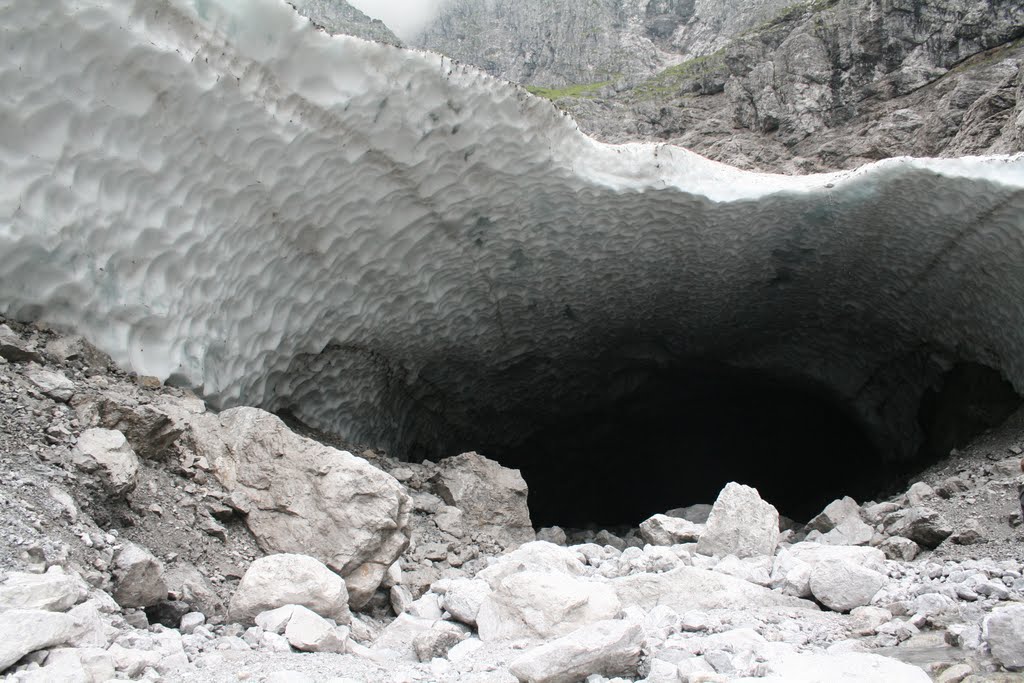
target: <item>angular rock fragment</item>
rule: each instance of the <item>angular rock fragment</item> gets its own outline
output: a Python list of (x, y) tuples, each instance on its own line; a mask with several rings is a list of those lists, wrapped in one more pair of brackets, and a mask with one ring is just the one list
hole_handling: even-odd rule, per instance
[(123, 607), (147, 607), (166, 600), (168, 596), (168, 589), (163, 574), (163, 565), (148, 551), (132, 543), (127, 543), (115, 554), (113, 568), (114, 583), (113, 598)]
[(291, 646), (298, 650), (305, 652), (324, 652), (345, 653), (348, 636), (348, 629), (341, 626), (335, 626), (319, 615), (301, 605), (293, 605), (290, 616), (284, 628), (283, 634)]
[(228, 491), (243, 494), (248, 501), (246, 523), (263, 549), (273, 553), (302, 553), (318, 559), (346, 578), (352, 607), (359, 608), (373, 595), (387, 570), (409, 544), (411, 501), (400, 482), (362, 459), (292, 433), (278, 417), (255, 408), (238, 408), (225, 411), (217, 417), (222, 430), (202, 429), (192, 434), (199, 451), (211, 464), (215, 474)]
[(31, 348), (7, 325), (0, 325), (0, 357), (12, 362), (28, 362), (43, 363), (43, 359), (39, 352)]
[(479, 579), (456, 579), (451, 581), (442, 598), (442, 607), (451, 614), (454, 619), (471, 626), (476, 626), (477, 615), (483, 602), (491, 592), (491, 588), (487, 582)]
[(324, 617), (332, 619), (339, 623), (348, 623), (351, 618), (345, 581), (322, 563), (311, 557), (293, 554), (276, 554), (257, 559), (247, 569), (230, 601), (229, 614), (232, 620), (242, 623), (250, 623), (259, 613), (288, 605), (303, 606)]
[(637, 607), (647, 612), (659, 605), (667, 606), (682, 614), (691, 610), (740, 609), (759, 607), (790, 607), (813, 610), (819, 610), (814, 603), (759, 586), (742, 579), (700, 568), (683, 566), (669, 572), (658, 574), (637, 574), (614, 579), (610, 582), (624, 608)]
[(7, 668), (29, 653), (67, 643), (84, 625), (72, 615), (62, 613), (30, 609), (11, 609), (0, 612), (0, 672)]
[(1014, 605), (995, 609), (983, 622), (983, 636), (991, 651), (993, 658), (1008, 670), (1015, 671), (1024, 670), (1024, 605)]
[(703, 524), (696, 524), (683, 519), (660, 514), (656, 514), (640, 524), (640, 532), (645, 542), (652, 545), (667, 546), (698, 541), (705, 528)]
[(607, 620), (586, 626), (553, 641), (532, 649), (512, 661), (508, 668), (520, 681), (534, 683), (574, 683), (594, 675), (606, 677), (626, 676), (635, 677), (643, 640), (643, 631), (639, 625), (625, 621)]
[(509, 548), (535, 539), (527, 504), (528, 486), (518, 470), (507, 468), (497, 462), (473, 452), (443, 459), (439, 464), (436, 479), (436, 489), (446, 503), (463, 511), (462, 524), (499, 543), (502, 547)]
[(885, 523), (885, 530), (888, 535), (905, 537), (917, 543), (923, 548), (932, 549), (936, 547), (952, 534), (953, 530), (946, 520), (935, 510), (925, 507), (914, 507), (907, 510), (890, 516)]
[(808, 529), (816, 530), (824, 534), (834, 529), (841, 523), (849, 519), (860, 519), (860, 508), (853, 498), (847, 496), (828, 504), (823, 511), (809, 521), (806, 525)]
[(857, 607), (868, 605), (875, 594), (881, 589), (885, 582), (885, 577), (878, 572), (846, 559), (834, 559), (818, 563), (812, 568), (809, 579), (810, 591), (815, 598), (834, 611), (847, 612)]
[(80, 580), (66, 573), (58, 566), (53, 566), (44, 574), (38, 574), (18, 572), (10, 572), (0, 585), (0, 610), (11, 609), (35, 609), (62, 612), (74, 606), (85, 594), (85, 587)]
[(483, 601), (476, 618), (480, 639), (486, 642), (522, 638), (549, 638), (563, 635), (585, 624), (616, 617), (622, 607), (614, 589), (609, 584), (578, 579), (561, 573), (543, 572), (519, 572), (504, 578)]
[(73, 397), (76, 388), (75, 384), (60, 372), (52, 371), (39, 368), (32, 368), (25, 373), (27, 378), (43, 394), (55, 400), (67, 402)]
[(133, 490), (137, 484), (140, 461), (122, 433), (118, 431), (99, 428), (91, 428), (82, 433), (75, 447), (73, 458), (76, 466), (85, 471), (97, 473), (108, 490), (115, 495), (123, 495)]
[(774, 554), (779, 535), (779, 515), (775, 508), (761, 499), (756, 489), (730, 481), (721, 491), (708, 518), (706, 528), (697, 545), (697, 552), (706, 555), (726, 556), (731, 554), (741, 558)]

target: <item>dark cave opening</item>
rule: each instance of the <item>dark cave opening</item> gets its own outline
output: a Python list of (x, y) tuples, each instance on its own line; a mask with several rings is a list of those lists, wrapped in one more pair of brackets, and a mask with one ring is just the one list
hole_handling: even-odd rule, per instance
[(804, 522), (833, 500), (846, 494), (863, 501), (892, 485), (894, 474), (890, 460), (852, 414), (820, 389), (756, 373), (706, 366), (650, 373), (632, 392), (597, 407), (564, 417), (511, 445), (498, 442), (481, 445), (480, 451), (507, 466), (521, 469), (530, 489), (530, 512), (535, 526), (557, 525), (574, 528), (635, 526), (652, 514), (696, 503), (712, 503), (725, 482), (736, 481), (753, 486), (784, 515)]

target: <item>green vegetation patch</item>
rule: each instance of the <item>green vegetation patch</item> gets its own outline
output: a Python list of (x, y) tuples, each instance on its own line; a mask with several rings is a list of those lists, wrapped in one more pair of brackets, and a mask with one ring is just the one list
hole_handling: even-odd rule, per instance
[(613, 84), (613, 79), (600, 82), (587, 84), (570, 85), (563, 88), (548, 88), (537, 86), (526, 86), (526, 90), (532, 94), (552, 100), (560, 99), (570, 97), (586, 97), (591, 96), (602, 88)]
[(724, 58), (725, 49), (721, 49), (713, 53), (705, 56), (697, 57), (667, 68), (636, 85), (631, 91), (631, 95), (637, 99), (657, 99), (679, 95), (685, 83), (700, 80), (719, 74), (725, 75), (726, 69)]

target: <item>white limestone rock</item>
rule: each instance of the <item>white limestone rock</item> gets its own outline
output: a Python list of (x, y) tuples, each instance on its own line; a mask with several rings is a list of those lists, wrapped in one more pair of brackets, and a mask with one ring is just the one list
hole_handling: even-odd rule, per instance
[(829, 531), (816, 540), (819, 544), (848, 546), (867, 545), (874, 537), (874, 529), (857, 516), (850, 516), (840, 521)]
[(703, 524), (696, 524), (680, 518), (660, 514), (656, 514), (640, 524), (640, 532), (645, 542), (652, 545), (667, 546), (698, 541), (705, 528)]
[(77, 635), (83, 626), (82, 622), (70, 614), (32, 609), (11, 609), (0, 612), (0, 672), (7, 668), (29, 653), (66, 643)]
[(567, 545), (567, 536), (564, 530), (558, 526), (540, 528), (536, 534), (536, 540), (549, 542), (561, 546)]
[(491, 592), (490, 586), (486, 581), (479, 579), (455, 579), (449, 583), (441, 602), (443, 609), (449, 612), (455, 620), (471, 626), (476, 626), (478, 613), (483, 602)]
[(793, 607), (801, 609), (818, 610), (814, 603), (774, 591), (735, 577), (700, 568), (684, 566), (663, 574), (639, 574), (614, 579), (610, 582), (624, 608), (635, 607), (648, 611), (659, 605), (668, 606), (682, 614), (692, 610), (741, 609), (760, 607)]
[(624, 620), (604, 620), (585, 626), (562, 637), (529, 650), (512, 661), (508, 668), (521, 682), (540, 683), (574, 683), (594, 675), (608, 677), (623, 676), (634, 677), (641, 653), (644, 632), (639, 625)]
[(120, 496), (134, 490), (137, 483), (140, 461), (121, 431), (98, 428), (91, 428), (82, 433), (77, 442), (72, 456), (77, 467), (88, 472), (96, 472), (110, 492)]
[(818, 531), (824, 534), (832, 530), (844, 521), (851, 519), (860, 520), (860, 508), (853, 498), (847, 496), (842, 499), (838, 499), (828, 504), (823, 511), (813, 518), (806, 524), (807, 528)]
[(95, 648), (56, 648), (48, 652), (44, 667), (39, 672), (41, 676), (40, 683), (82, 681), (82, 683), (104, 683), (114, 678), (116, 673), (113, 658), (105, 649)]
[(115, 554), (112, 571), (114, 582), (113, 598), (123, 607), (149, 607), (167, 599), (168, 589), (164, 576), (163, 564), (146, 549), (131, 543), (125, 543), (123, 547)]
[(251, 623), (256, 616), (263, 612), (287, 605), (297, 605), (305, 607), (322, 616), (344, 624), (351, 620), (348, 595), (345, 581), (317, 559), (305, 555), (287, 554), (276, 554), (259, 558), (250, 564), (231, 599), (229, 606), (229, 614), (231, 619), (240, 623)]
[(429, 662), (437, 658), (445, 658), (453, 647), (469, 637), (469, 633), (460, 629), (452, 628), (450, 623), (436, 621), (434, 627), (413, 637), (413, 649), (419, 662)]
[(292, 605), (291, 613), (284, 628), (284, 636), (293, 648), (305, 652), (324, 652), (345, 653), (348, 636), (348, 628), (341, 626), (337, 626), (309, 609), (300, 605)]
[(1004, 667), (1012, 671), (1024, 670), (1024, 604), (997, 608), (985, 618), (983, 625), (983, 636), (991, 651), (993, 658)]
[(346, 579), (351, 607), (361, 608), (378, 587), (388, 569), (409, 544), (411, 500), (399, 481), (362, 459), (292, 433), (279, 418), (257, 408), (236, 408), (219, 414), (220, 432), (207, 434), (199, 449), (208, 458), (218, 479), (229, 491), (241, 493), (252, 503), (245, 520), (262, 548), (271, 553), (301, 553), (318, 559)]
[(86, 596), (86, 588), (80, 579), (68, 574), (59, 566), (52, 566), (43, 574), (16, 572), (10, 572), (0, 586), (0, 611), (8, 609), (37, 609), (61, 612), (66, 611)]
[(721, 491), (712, 508), (705, 530), (697, 544), (697, 552), (706, 555), (726, 556), (731, 554), (741, 558), (774, 554), (779, 535), (779, 515), (775, 508), (761, 499), (756, 489), (730, 481)]
[(575, 577), (584, 576), (587, 572), (587, 567), (579, 560), (578, 547), (571, 549), (559, 546), (543, 541), (534, 541), (523, 545), (511, 552), (499, 557), (478, 573), (476, 578), (486, 581), (492, 588), (496, 588), (505, 577), (522, 571), (563, 573)]
[(383, 629), (373, 644), (372, 651), (381, 657), (394, 658), (407, 662), (418, 662), (420, 653), (432, 647), (431, 643), (447, 640), (447, 636), (441, 635), (445, 633), (456, 634), (460, 640), (469, 634), (469, 627), (449, 621), (416, 617), (407, 613), (400, 615)]
[(800, 597), (811, 597), (810, 578), (814, 566), (822, 562), (834, 560), (844, 560), (879, 572), (884, 570), (885, 556), (879, 549), (860, 546), (832, 546), (809, 542), (801, 542), (779, 551), (774, 560), (771, 576), (771, 587), (788, 595)]
[(561, 573), (528, 571), (513, 574), (503, 579), (483, 601), (476, 618), (480, 639), (485, 642), (525, 638), (549, 638), (564, 635), (583, 625), (618, 616), (621, 606), (615, 591), (606, 583), (578, 579)]
[(684, 519), (696, 524), (706, 524), (708, 518), (713, 507), (711, 504), (701, 503), (666, 511), (666, 516)]
[(67, 402), (73, 397), (76, 385), (62, 373), (40, 368), (31, 368), (25, 372), (26, 378), (43, 394), (58, 401)]
[(462, 523), (479, 534), (498, 542), (502, 547), (509, 548), (535, 539), (527, 505), (528, 487), (519, 470), (504, 467), (497, 462), (473, 452), (442, 459), (438, 464), (436, 487), (439, 494), (446, 503), (462, 511)]
[(765, 662), (766, 677), (734, 679), (736, 683), (833, 683), (930, 683), (931, 679), (921, 668), (890, 658), (866, 653), (846, 653), (842, 654), (793, 654)]
[(895, 514), (886, 519), (885, 532), (892, 536), (902, 536), (915, 542), (923, 548), (932, 549), (936, 547), (952, 534), (953, 530), (947, 521), (939, 512), (927, 507), (917, 506)]
[(812, 595), (822, 603), (834, 611), (847, 612), (855, 608), (867, 605), (885, 583), (885, 575), (845, 559), (835, 559), (817, 563), (812, 568), (809, 579), (809, 585)]

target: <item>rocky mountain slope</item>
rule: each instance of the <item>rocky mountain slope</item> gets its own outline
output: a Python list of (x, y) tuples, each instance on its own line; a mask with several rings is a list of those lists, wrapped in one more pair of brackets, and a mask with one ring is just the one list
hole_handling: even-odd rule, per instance
[(330, 33), (345, 34), (401, 47), (402, 42), (382, 21), (369, 17), (343, 0), (289, 0), (290, 4), (299, 12)]
[(447, 4), (415, 41), (415, 46), (437, 51), (518, 83), (546, 87), (558, 87), (643, 77), (687, 57), (705, 55), (721, 47), (729, 38), (774, 16), (789, 0), (759, 0), (752, 2), (694, 0), (499, 0), (455, 0)]
[[(605, 83), (616, 68), (563, 70), (565, 87), (540, 91), (574, 116), (584, 131), (606, 141), (658, 140), (678, 144), (717, 160), (745, 168), (800, 173), (855, 167), (879, 159), (898, 155), (945, 156), (1016, 152), (1024, 149), (1024, 5), (1003, 0), (984, 3), (950, 0), (935, 3), (883, 2), (876, 0), (820, 0), (760, 9), (776, 11), (772, 17), (740, 33), (733, 24), (710, 41), (681, 42), (679, 37), (704, 24), (694, 21), (679, 28), (664, 49), (681, 49), (697, 55), (646, 78)], [(426, 44), (519, 82), (538, 82), (534, 72), (508, 59), (513, 50), (496, 50), (497, 57), (472, 42), (480, 33), (482, 4), (476, 3), (477, 15), (453, 11), (443, 18), (444, 30), (430, 35)], [(497, 45), (526, 44), (530, 55), (547, 55), (545, 64), (589, 62), (561, 46), (571, 38), (546, 34), (494, 12), (489, 20), (503, 22), (510, 37), (490, 41)], [(468, 37), (465, 41), (453, 40), (463, 26)], [(636, 49), (634, 56), (655, 54)], [(635, 74), (641, 67), (618, 71)], [(622, 35), (648, 35), (635, 30)]]

